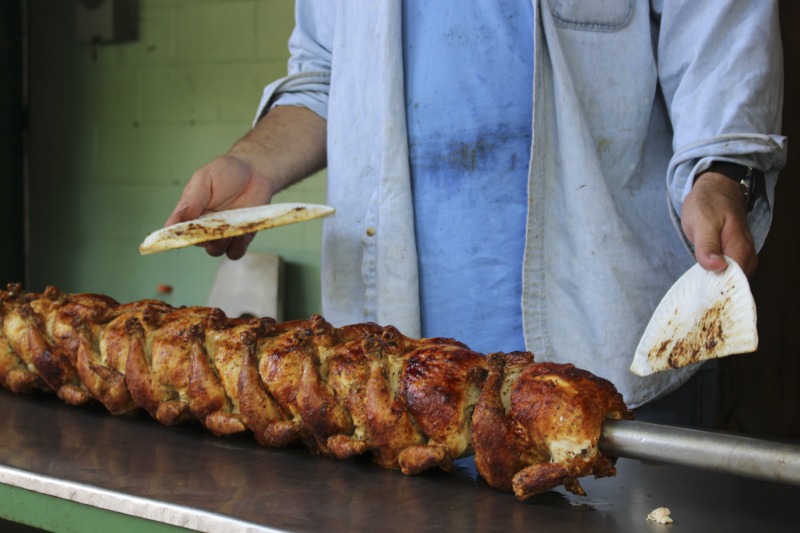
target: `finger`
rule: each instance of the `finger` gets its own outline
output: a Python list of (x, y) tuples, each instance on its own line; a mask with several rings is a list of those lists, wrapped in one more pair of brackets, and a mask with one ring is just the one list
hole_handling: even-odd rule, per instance
[(735, 237), (729, 240), (723, 242), (723, 253), (737, 263), (748, 277), (751, 277), (755, 272), (758, 265), (758, 259), (753, 241), (748, 231), (747, 233), (739, 234)]
[(190, 204), (183, 201), (183, 199), (178, 203), (173, 211), (164, 224), (165, 227), (181, 222), (194, 219), (201, 215), (204, 209), (198, 204)]
[(701, 225), (693, 232), (692, 237), (695, 247), (695, 257), (698, 263), (708, 271), (717, 272), (725, 271), (727, 264), (722, 256), (727, 256), (736, 262), (749, 278), (757, 268), (758, 260), (753, 241), (745, 222), (739, 222), (732, 216), (726, 222), (721, 230), (716, 229), (716, 225)]
[(720, 253), (704, 251), (703, 250), (699, 251), (696, 248), (695, 257), (698, 263), (706, 270), (712, 272), (723, 272), (728, 266), (724, 258)]
[(203, 214), (208, 206), (211, 195), (211, 184), (207, 175), (203, 169), (199, 169), (192, 177), (186, 185), (178, 202), (175, 208), (164, 224), (166, 226), (180, 222), (194, 219)]
[(692, 231), (687, 231), (687, 236), (694, 246), (694, 252), (696, 261), (705, 269), (709, 271), (716, 272), (724, 271), (727, 267), (727, 263), (723, 257), (723, 252), (720, 234), (720, 228), (715, 224), (699, 224), (691, 228)]
[(755, 273), (757, 269), (759, 263), (758, 256), (754, 253), (747, 256), (747, 257), (743, 262), (739, 263), (743, 271), (748, 278), (751, 278)]
[(744, 251), (733, 251), (725, 254), (737, 263), (748, 278), (750, 278), (756, 271), (758, 264), (758, 257), (753, 253), (748, 253)]
[(217, 257), (224, 255), (228, 249), (233, 238), (226, 238), (199, 244), (201, 246), (205, 248), (207, 253), (212, 256)]
[(237, 260), (244, 256), (249, 245), (255, 237), (255, 232), (234, 238), (229, 245), (226, 253), (229, 259), (233, 260)]

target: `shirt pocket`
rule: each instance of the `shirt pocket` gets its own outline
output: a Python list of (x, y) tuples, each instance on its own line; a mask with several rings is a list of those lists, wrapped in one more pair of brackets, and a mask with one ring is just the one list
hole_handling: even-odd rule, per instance
[(570, 29), (601, 32), (613, 32), (622, 29), (632, 20), (634, 12), (634, 0), (547, 0), (557, 26)]

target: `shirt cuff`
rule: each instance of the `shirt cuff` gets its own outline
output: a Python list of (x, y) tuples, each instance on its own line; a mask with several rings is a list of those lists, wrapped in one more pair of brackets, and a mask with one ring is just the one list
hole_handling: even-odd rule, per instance
[(265, 87), (253, 124), (257, 123), (269, 109), (278, 105), (293, 105), (307, 108), (327, 120), (328, 91), (330, 79), (330, 72), (303, 72), (279, 79)]

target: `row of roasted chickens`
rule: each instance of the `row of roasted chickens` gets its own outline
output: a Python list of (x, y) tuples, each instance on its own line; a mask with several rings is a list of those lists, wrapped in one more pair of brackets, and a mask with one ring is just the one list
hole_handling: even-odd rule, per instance
[(491, 487), (513, 491), (521, 499), (563, 484), (570, 491), (583, 494), (578, 478), (585, 475), (606, 476), (615, 474), (613, 459), (604, 456), (597, 447), (604, 418), (632, 417), (612, 383), (569, 364), (537, 363), (529, 352), (481, 354), (450, 338), (410, 339), (392, 327), (368, 323), (334, 327), (318, 315), (306, 320), (278, 323), (271, 319), (228, 318), (221, 310), (204, 307), (175, 308), (155, 299), (121, 304), (104, 295), (68, 294), (49, 286), (42, 294), (26, 292), (17, 284), (0, 293), (0, 385), (14, 392), (52, 391), (64, 402), (75, 405), (96, 400), (115, 416), (143, 409), (166, 426), (194, 419), (218, 436), (250, 431), (262, 446), (281, 447), (300, 441), (315, 453), (343, 458), (371, 453), (376, 464), (413, 474), (435, 467), (450, 471), (454, 460), (474, 453), (478, 473)]

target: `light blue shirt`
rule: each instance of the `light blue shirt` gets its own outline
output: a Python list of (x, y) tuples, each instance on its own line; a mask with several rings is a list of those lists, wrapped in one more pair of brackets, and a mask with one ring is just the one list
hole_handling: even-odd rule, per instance
[[(533, 66), (532, 7), (529, 1), (480, 2), (405, 0), (403, 4), (403, 49), (410, 170), (418, 260), (422, 336), (455, 337), (480, 352), (524, 350), (521, 303), (523, 258), (527, 209), (527, 187), (531, 140), (532, 86)], [(458, 87), (456, 99), (452, 88)]]
[[(767, 173), (765, 189), (747, 219), (758, 250), (763, 245), (771, 220), (777, 174), (786, 161), (786, 139), (780, 135), (783, 92), (782, 61), (777, 0), (568, 0), (532, 0), (533, 28), (532, 131), (522, 272), (522, 318), (526, 347), (541, 361), (569, 362), (612, 381), (633, 408), (673, 391), (693, 374), (695, 367), (641, 378), (628, 371), (634, 351), (655, 307), (674, 281), (695, 262), (679, 226), (682, 203), (696, 173), (717, 158), (757, 167)], [(328, 200), (337, 213), (324, 221), (322, 249), (323, 314), (335, 325), (367, 321), (393, 325), (410, 337), (421, 335), (419, 277), (406, 119), (401, 3), (394, 0), (296, 0), (296, 27), (290, 40), (289, 75), (265, 87), (257, 117), (275, 104), (304, 105), (328, 120)]]

